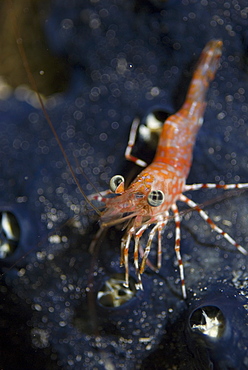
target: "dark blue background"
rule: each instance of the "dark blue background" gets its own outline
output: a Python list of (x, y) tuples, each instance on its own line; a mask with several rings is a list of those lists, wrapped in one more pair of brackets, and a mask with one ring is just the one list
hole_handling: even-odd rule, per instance
[[(187, 214), (182, 226), (182, 252), (189, 298), (185, 303), (181, 297), (181, 289), (174, 251), (173, 224), (166, 229), (163, 238), (163, 267), (157, 275), (147, 268), (143, 277), (144, 289), (123, 306), (109, 309), (98, 304), (96, 294), (103, 282), (116, 272), (124, 272), (119, 266), (120, 231), (113, 229), (105, 236), (96, 255), (92, 258), (88, 251), (89, 244), (97, 229), (97, 219), (73, 182), (62, 155), (41, 111), (13, 97), (0, 101), (0, 157), (1, 163), (0, 208), (14, 213), (21, 227), (20, 243), (15, 253), (1, 262), (4, 275), (1, 284), (1, 337), (7, 349), (1, 354), (0, 365), (5, 369), (51, 369), (55, 368), (92, 369), (161, 369), (208, 369), (247, 369), (247, 284), (246, 259), (224, 240), (216, 236), (196, 213)], [(196, 60), (209, 39), (222, 39), (224, 44), (221, 66), (209, 91), (204, 123), (198, 135), (194, 152), (194, 159), (188, 183), (224, 181), (228, 183), (248, 181), (247, 154), (248, 137), (247, 70), (248, 25), (246, 1), (128, 1), (91, 1), (52, 1), (52, 10), (45, 28), (52, 51), (66, 58), (71, 69), (71, 83), (66, 93), (52, 97), (48, 104), (48, 112), (69, 158), (76, 170), (75, 156), (90, 180), (99, 190), (105, 190), (112, 175), (120, 173), (128, 174), (133, 167), (124, 160), (124, 153), (132, 120), (137, 116), (144, 120), (148, 113), (158, 108), (170, 113), (175, 112), (183, 102)], [(244, 192), (211, 204), (206, 209), (212, 217), (243, 246), (247, 249), (247, 194)], [(222, 337), (211, 343), (190, 331), (189, 319), (194, 309), (214, 304), (221, 310), (225, 318), (227, 328)], [(191, 195), (199, 204), (214, 198), (222, 191), (198, 191)], [(95, 191), (77, 169), (82, 186), (87, 195)], [(58, 233), (63, 237), (62, 243), (50, 243), (47, 237)], [(86, 287), (93, 282), (94, 290), (87, 301)], [(154, 87), (159, 88), (159, 95), (153, 97), (150, 90)], [(78, 220), (62, 225), (76, 215)], [(146, 156), (151, 159), (153, 153), (147, 150)], [(156, 255), (155, 243), (151, 259)], [(149, 338), (147, 343), (141, 338)]]

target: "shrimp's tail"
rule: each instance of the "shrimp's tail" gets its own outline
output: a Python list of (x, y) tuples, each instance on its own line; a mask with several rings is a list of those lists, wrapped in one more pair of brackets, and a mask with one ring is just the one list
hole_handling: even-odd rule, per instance
[(189, 87), (186, 100), (196, 102), (203, 102), (210, 83), (214, 78), (217, 70), (219, 66), (219, 62), (222, 52), (222, 48), (223, 42), (220, 40), (211, 40), (206, 45), (202, 52), (198, 63)]

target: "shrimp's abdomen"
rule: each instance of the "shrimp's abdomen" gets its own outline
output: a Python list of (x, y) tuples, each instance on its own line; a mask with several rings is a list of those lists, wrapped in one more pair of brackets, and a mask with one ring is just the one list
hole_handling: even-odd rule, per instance
[(205, 99), (210, 83), (213, 79), (218, 68), (222, 47), (222, 40), (212, 40), (207, 44), (202, 53), (188, 90), (185, 102), (180, 110), (175, 114), (171, 116), (165, 121), (158, 145), (155, 157), (153, 162), (160, 162), (170, 166), (174, 167), (176, 171), (180, 172), (181, 177), (187, 178), (191, 165), (193, 148), (198, 131), (202, 124), (203, 120), (203, 116), (206, 105)]
[(212, 40), (207, 43), (201, 54), (200, 58), (198, 62), (189, 87), (185, 103), (184, 105), (189, 101), (201, 102), (205, 100), (206, 93), (209, 87), (210, 82), (214, 79), (216, 72), (219, 67), (219, 61), (222, 54), (222, 50), (223, 42), (220, 40)]

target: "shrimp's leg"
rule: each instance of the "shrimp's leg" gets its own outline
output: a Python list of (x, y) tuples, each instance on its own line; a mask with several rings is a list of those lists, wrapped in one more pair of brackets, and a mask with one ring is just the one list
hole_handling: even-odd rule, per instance
[(152, 228), (152, 229), (149, 234), (149, 237), (145, 248), (143, 257), (141, 262), (140, 271), (141, 275), (143, 273), (147, 262), (148, 254), (149, 256), (152, 241), (159, 226), (159, 223)]
[[(141, 263), (140, 270), (140, 274), (142, 274), (143, 273), (148, 260), (148, 256), (150, 252), (151, 244), (157, 230), (161, 229), (162, 231), (163, 226), (167, 223), (162, 219), (158, 219), (155, 221), (157, 221), (156, 225), (153, 227), (149, 234), (149, 236), (144, 252)], [(159, 241), (158, 239), (158, 252), (160, 255), (161, 245), (161, 237)], [(158, 258), (160, 261), (160, 265), (161, 263), (161, 256), (159, 256)], [(150, 219), (149, 223), (146, 228), (151, 224), (151, 220)]]
[(172, 204), (171, 208), (174, 214), (175, 218), (175, 251), (178, 263), (180, 276), (182, 292), (183, 298), (185, 299), (187, 298), (185, 282), (184, 273), (184, 269), (180, 251), (180, 244), (181, 240), (180, 233), (180, 218), (177, 206), (174, 202), (174, 204)]
[[(145, 223), (135, 234), (134, 259), (134, 264), (136, 272), (138, 282), (136, 285), (136, 289), (139, 290), (143, 290), (142, 280), (141, 279), (141, 274), (144, 272), (145, 264), (142, 273), (139, 267), (138, 259), (139, 257), (139, 248), (140, 244), (139, 242), (141, 237), (146, 229), (149, 227), (150, 223)], [(131, 238), (134, 233), (135, 229), (133, 226), (129, 231), (127, 237), (123, 238), (121, 245), (121, 262), (120, 264), (125, 266), (125, 286), (129, 286), (129, 279), (128, 260), (128, 256), (129, 246), (131, 239)], [(144, 258), (144, 252), (142, 261), (143, 263)]]
[(132, 236), (135, 229), (133, 226), (129, 231), (128, 230), (127, 236), (124, 237), (121, 242), (121, 259), (120, 263), (121, 267), (124, 263), (125, 271), (125, 283), (123, 284), (125, 287), (129, 287), (129, 270), (128, 257), (129, 247)]
[[(158, 270), (157, 265), (156, 267), (153, 265), (149, 259), (147, 259), (146, 262), (146, 264), (152, 271), (157, 272)], [(142, 248), (140, 244), (139, 245), (139, 251), (141, 258), (142, 259), (144, 255), (144, 250)]]
[(226, 190), (237, 189), (248, 188), (248, 183), (232, 184), (223, 184), (205, 183), (198, 183), (200, 184), (185, 185), (184, 191), (189, 191), (203, 189), (201, 188), (216, 189), (214, 188)]
[(165, 226), (166, 226), (169, 214), (169, 212), (166, 212), (165, 214), (165, 218), (163, 222), (158, 225), (158, 240), (157, 257), (157, 271), (160, 270), (162, 263), (162, 231)]
[(232, 238), (231, 237), (230, 235), (225, 232), (215, 224), (203, 210), (194, 202), (190, 199), (186, 197), (186, 196), (182, 194), (179, 199), (180, 200), (186, 203), (190, 208), (194, 208), (200, 215), (210, 226), (210, 227), (218, 233), (222, 235), (227, 241), (238, 249), (238, 251), (245, 255), (248, 255), (248, 252)]
[(137, 130), (140, 122), (138, 118), (135, 118), (133, 121), (130, 132), (128, 144), (126, 148), (125, 154), (125, 158), (128, 160), (133, 162), (138, 165), (142, 167), (146, 167), (147, 165), (147, 163), (146, 162), (131, 155), (131, 152), (135, 142), (137, 133)]
[(134, 255), (134, 264), (138, 281), (138, 283), (136, 285), (136, 289), (140, 290), (144, 289), (143, 288), (141, 277), (139, 270), (138, 258), (139, 256), (139, 242), (140, 238), (139, 236), (135, 236), (135, 240)]
[[(140, 254), (142, 254), (140, 247), (140, 242), (139, 244), (140, 239), (144, 232), (149, 226), (151, 224), (147, 223), (146, 222), (135, 234), (135, 240), (134, 259), (134, 263), (138, 280), (138, 284), (136, 284), (136, 288), (139, 289), (143, 289), (141, 278), (142, 271), (141, 273), (138, 262), (139, 251), (140, 249)], [(144, 252), (142, 257), (144, 258)]]

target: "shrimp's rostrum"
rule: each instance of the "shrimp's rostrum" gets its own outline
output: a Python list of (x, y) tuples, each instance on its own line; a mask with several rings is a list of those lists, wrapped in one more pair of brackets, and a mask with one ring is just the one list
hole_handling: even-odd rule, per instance
[[(187, 93), (185, 102), (179, 111), (167, 119), (164, 123), (157, 149), (153, 162), (148, 166), (141, 160), (131, 155), (132, 148), (134, 144), (139, 122), (136, 118), (132, 126), (126, 153), (126, 158), (145, 168), (125, 190), (123, 177), (118, 175), (112, 178), (110, 189), (100, 195), (94, 195), (90, 197), (106, 204), (100, 218), (101, 226), (91, 245), (92, 250), (104, 228), (128, 221), (125, 233), (121, 242), (121, 265), (125, 265), (125, 284), (129, 286), (129, 270), (128, 257), (130, 242), (134, 238), (134, 263), (138, 281), (136, 285), (138, 289), (142, 289), (141, 275), (145, 268), (153, 238), (158, 232), (157, 270), (161, 267), (162, 240), (162, 231), (169, 218), (169, 211), (173, 211), (175, 222), (175, 251), (179, 267), (183, 298), (186, 298), (186, 291), (183, 264), (180, 251), (180, 218), (176, 202), (180, 200), (184, 202), (190, 207), (198, 211), (200, 215), (217, 233), (222, 234), (224, 238), (246, 256), (247, 251), (233, 240), (230, 236), (217, 226), (199, 206), (183, 194), (186, 191), (204, 188), (217, 188), (228, 189), (248, 187), (248, 184), (230, 184), (226, 185), (210, 184), (200, 184), (186, 185), (186, 181), (192, 162), (192, 153), (197, 133), (203, 122), (203, 116), (206, 105), (205, 97), (209, 87), (210, 82), (214, 79), (222, 52), (222, 40), (211, 40), (204, 48), (193, 76)], [(140, 244), (140, 239), (143, 233), (151, 225), (155, 225), (151, 228), (144, 250)], [(116, 193), (114, 197), (106, 198), (109, 193)], [(141, 263), (139, 263), (139, 253), (141, 257)]]

